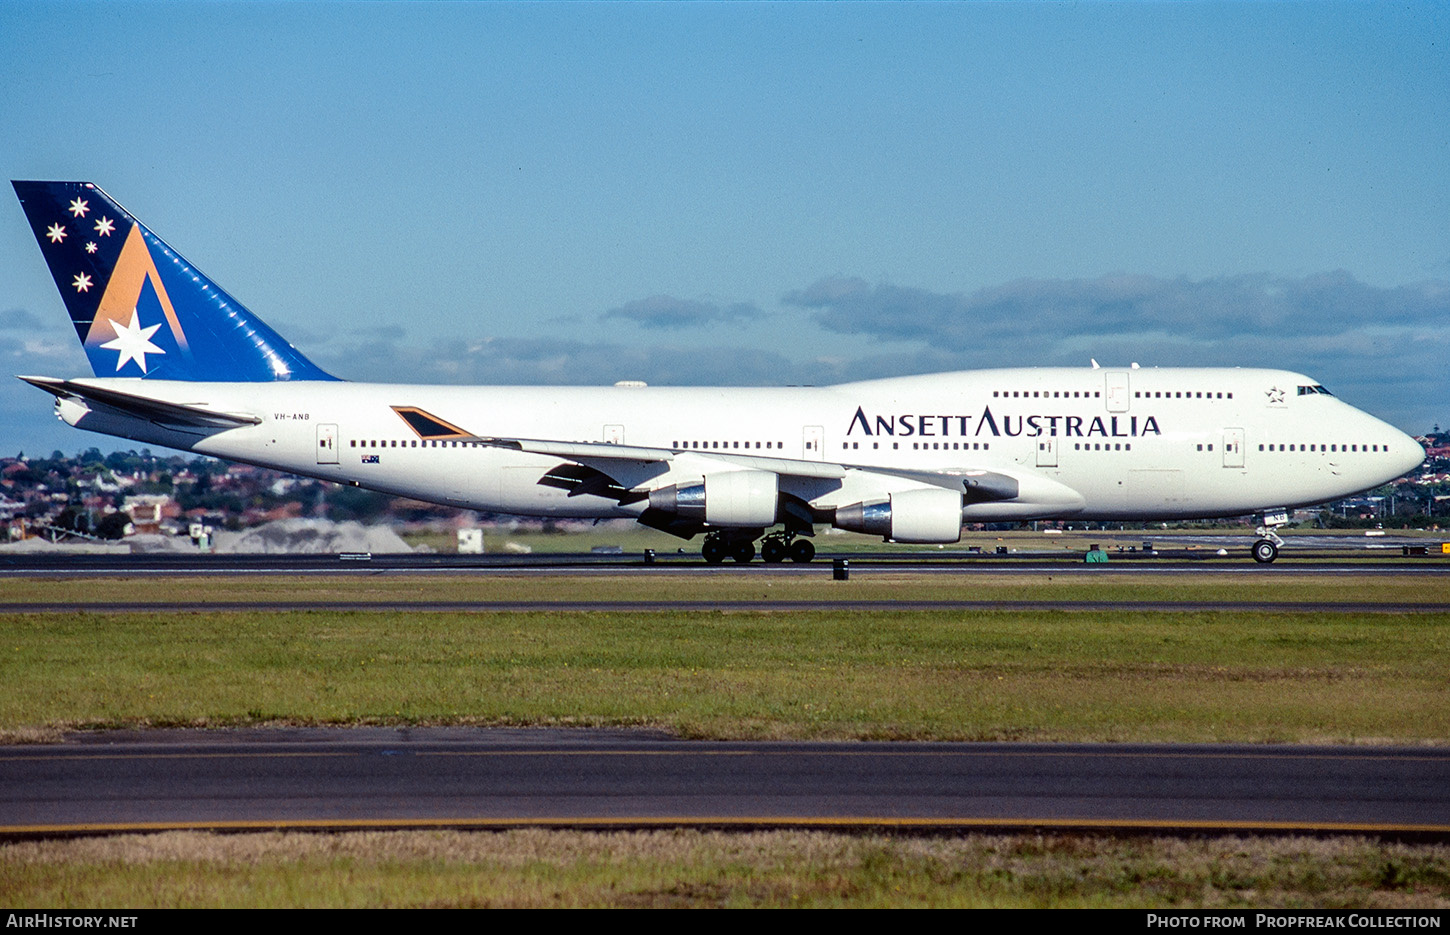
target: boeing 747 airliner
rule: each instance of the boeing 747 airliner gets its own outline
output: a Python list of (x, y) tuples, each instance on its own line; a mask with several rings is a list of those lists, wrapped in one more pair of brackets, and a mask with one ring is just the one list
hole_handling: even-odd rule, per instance
[(54, 396), (57, 417), (78, 428), (451, 506), (544, 517), (627, 518), (687, 538), (703, 534), (703, 557), (709, 561), (762, 559), (810, 561), (815, 526), (828, 525), (906, 543), (956, 543), (964, 523), (1035, 520), (1163, 520), (1255, 514), (1259, 521), (1254, 559), (1273, 562), (1283, 541), (1274, 533), (1292, 508), (1331, 500), (1382, 484), (1419, 465), (1424, 450), (1405, 433), (1337, 399), (1313, 378), (1271, 369), (1021, 368), (903, 377), (810, 388), (472, 387), (345, 382), (325, 373), (93, 184), (18, 180), (13, 184), (93, 369), (93, 378), (19, 377)]

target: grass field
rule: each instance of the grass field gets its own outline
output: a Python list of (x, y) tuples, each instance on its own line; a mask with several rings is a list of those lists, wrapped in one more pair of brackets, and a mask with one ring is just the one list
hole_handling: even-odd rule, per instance
[(1450, 612), (1450, 566), (1446, 575), (1298, 574), (1281, 567), (1266, 575), (1194, 570), (1193, 574), (1147, 574), (1118, 572), (1110, 565), (1056, 572), (1013, 573), (913, 574), (866, 566), (853, 567), (849, 581), (833, 581), (830, 565), (818, 564), (803, 573), (693, 574), (689, 573), (631, 574), (393, 574), (286, 577), (277, 575), (59, 578), (0, 579), (0, 612), (5, 602), (368, 601), (695, 600), (1018, 600), (1117, 601), (1398, 602), (1442, 604)]
[[(366, 724), (651, 725), (692, 737), (896, 738), (989, 740), (1140, 741), (1445, 742), (1450, 739), (1450, 686), (1441, 664), (1450, 649), (1450, 604), (1443, 610), (1413, 614), (1280, 612), (851, 612), (443, 613), (306, 611), (161, 614), (0, 614), (0, 728), (11, 738), (49, 736), (62, 729), (156, 725)], [(197, 579), (86, 581), (85, 594), (98, 600), (134, 599), (511, 599), (542, 594), (552, 598), (912, 598), (1206, 599), (1226, 593), (1240, 600), (1447, 600), (1435, 577), (1212, 577), (871, 575), (835, 582), (816, 576), (422, 577)], [(76, 589), (72, 581), (6, 581), (4, 600), (57, 600)]]
[(1179, 839), (1016, 835), (934, 838), (794, 832), (741, 833), (678, 831), (600, 833), (522, 830), (496, 833), (421, 832), (223, 835), (177, 832), (148, 836), (0, 845), (0, 905), (58, 909), (206, 907), (777, 907), (1136, 908), (1301, 911), (1443, 912), (1450, 907), (1450, 847), (1391, 844), (1360, 839), (1231, 838)]

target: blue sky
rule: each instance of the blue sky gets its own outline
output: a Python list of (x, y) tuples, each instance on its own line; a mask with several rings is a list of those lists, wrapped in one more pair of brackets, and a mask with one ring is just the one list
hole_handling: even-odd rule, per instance
[[(382, 4), (0, 3), (0, 161), (9, 177), (94, 180), (323, 367), (349, 379), (484, 383), (805, 384), (983, 366), (1116, 364), (1281, 366), (1308, 372), (1347, 400), (1416, 433), (1450, 417), (1450, 5), (1409, 3), (1053, 4)], [(89, 372), (17, 203), (0, 211), (0, 352), (12, 372), (71, 376)], [(0, 452), (131, 446), (56, 423), (44, 395), (9, 378), (0, 382)]]

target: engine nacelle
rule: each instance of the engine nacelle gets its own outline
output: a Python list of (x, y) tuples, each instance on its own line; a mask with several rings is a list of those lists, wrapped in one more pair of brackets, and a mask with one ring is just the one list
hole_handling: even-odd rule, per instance
[(57, 396), (55, 400), (54, 409), (57, 418), (72, 426), (76, 426), (82, 417), (90, 413), (90, 409), (83, 400), (73, 397)]
[(776, 522), (778, 498), (778, 477), (775, 473), (745, 470), (724, 472), (706, 475), (701, 482), (674, 485), (649, 492), (650, 507), (691, 519), (703, 521), (712, 525), (741, 527), (770, 526)]
[(891, 493), (886, 500), (858, 503), (837, 509), (833, 525), (842, 529), (881, 536), (885, 539), (906, 543), (954, 543), (960, 540), (963, 498), (960, 492), (944, 488), (932, 488)]

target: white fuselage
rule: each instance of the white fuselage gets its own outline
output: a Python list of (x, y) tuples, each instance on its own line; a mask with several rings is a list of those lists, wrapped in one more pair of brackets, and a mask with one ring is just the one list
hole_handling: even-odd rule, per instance
[(60, 416), (79, 427), (443, 504), (530, 516), (638, 517), (645, 505), (539, 483), (565, 458), (474, 443), (422, 440), (391, 407), (416, 407), (480, 437), (598, 443), (669, 450), (671, 460), (610, 461), (607, 472), (625, 489), (651, 490), (721, 471), (770, 466), (769, 458), (842, 465), (843, 477), (810, 477), (780, 471), (779, 490), (823, 510), (925, 486), (919, 474), (987, 472), (1016, 479), (1021, 489), (1014, 499), (967, 504), (963, 521), (1046, 518), (1157, 519), (1235, 515), (1323, 502), (1382, 484), (1419, 464), (1424, 452), (1409, 436), (1326, 393), (1300, 373), (1255, 369), (990, 369), (888, 379), (815, 388), (471, 387), (335, 382), (209, 383), (97, 379), (74, 382), (119, 387), (163, 401), (259, 417), (260, 423), (212, 432), (186, 431), (62, 400)]

